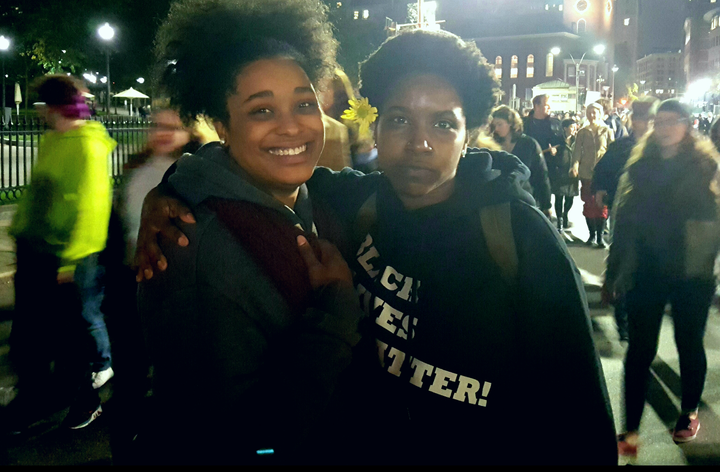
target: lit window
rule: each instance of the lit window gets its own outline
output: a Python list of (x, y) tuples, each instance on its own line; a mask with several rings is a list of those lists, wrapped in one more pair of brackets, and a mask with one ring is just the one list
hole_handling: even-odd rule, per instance
[(546, 77), (552, 77), (554, 74), (554, 55), (551, 53), (549, 53), (546, 58)]
[(495, 74), (498, 79), (502, 78), (502, 58), (501, 56), (497, 56), (495, 60)]
[(549, 9), (549, 5), (547, 4), (545, 4), (545, 10), (548, 11)]
[(625, 18), (624, 21), (624, 25), (627, 26), (630, 24), (630, 18)]
[(353, 15), (353, 19), (356, 20), (359, 18), (359, 11), (354, 11)]
[(533, 78), (534, 76), (534, 55), (530, 54), (532, 55), (528, 55), (527, 62), (527, 72), (526, 76), (529, 78)]
[(518, 74), (518, 57), (514, 55), (511, 59), (511, 63), (510, 78), (517, 78)]
[(558, 7), (559, 11), (563, 11), (563, 5), (559, 5)]
[(342, 6), (342, 2), (337, 2), (336, 6), (337, 8), (341, 8)]
[(368, 19), (369, 17), (369, 10), (363, 10), (363, 19)]

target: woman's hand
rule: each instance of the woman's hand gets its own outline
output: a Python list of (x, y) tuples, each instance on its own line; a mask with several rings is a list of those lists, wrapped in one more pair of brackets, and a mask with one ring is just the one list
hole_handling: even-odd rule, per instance
[(152, 278), (154, 268), (163, 271), (167, 268), (167, 261), (158, 244), (159, 235), (176, 241), (181, 246), (186, 246), (190, 243), (187, 238), (175, 224), (173, 220), (178, 218), (187, 223), (195, 223), (194, 217), (187, 206), (177, 199), (162, 193), (156, 187), (148, 193), (144, 200), (135, 256), (134, 265), (137, 269), (136, 281), (140, 281)]
[(337, 248), (331, 243), (325, 240), (318, 240), (321, 256), (319, 261), (308, 240), (301, 235), (297, 237), (298, 248), (307, 266), (311, 285), (314, 289), (318, 289), (322, 287), (336, 282), (344, 285), (353, 286), (353, 278), (350, 269)]

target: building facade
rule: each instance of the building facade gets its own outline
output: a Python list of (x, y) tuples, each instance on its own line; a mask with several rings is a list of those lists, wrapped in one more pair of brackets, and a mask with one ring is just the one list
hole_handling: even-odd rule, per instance
[(651, 54), (642, 58), (637, 61), (637, 77), (639, 88), (639, 94), (644, 95), (653, 95), (661, 99), (674, 98), (681, 94), (684, 80), (683, 77), (683, 55), (679, 52), (674, 53), (665, 53)]

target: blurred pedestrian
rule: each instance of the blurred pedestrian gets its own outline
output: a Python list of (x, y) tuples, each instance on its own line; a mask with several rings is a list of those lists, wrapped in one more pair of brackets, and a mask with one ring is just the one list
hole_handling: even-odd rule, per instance
[(533, 108), (530, 112), (529, 116), (523, 119), (523, 127), (524, 133), (537, 141), (541, 147), (543, 155), (546, 159), (557, 152), (557, 147), (563, 144), (561, 122), (557, 119), (550, 116), (551, 107), (549, 101), (549, 95), (536, 95), (532, 100)]
[(612, 102), (609, 98), (603, 98), (595, 102), (601, 105), (603, 111), (602, 114), (602, 120), (613, 132), (614, 139), (621, 139), (627, 136), (628, 132), (620, 117), (616, 112), (615, 108)]
[(51, 331), (61, 323), (69, 334), (60, 349), (77, 350), (76, 361), (79, 365), (70, 367), (73, 379), (69, 384), (77, 391), (65, 422), (68, 427), (75, 429), (87, 426), (101, 414), (102, 408), (97, 390), (113, 376), (109, 339), (101, 307), (104, 285), (104, 269), (99, 258), (106, 245), (111, 207), (111, 188), (108, 167), (108, 156), (116, 145), (99, 122), (86, 120), (90, 112), (81, 93), (83, 88), (75, 79), (64, 75), (51, 75), (40, 78), (36, 85), (36, 91), (42, 103), (37, 112), (50, 127), (41, 140), (37, 162), (33, 170), (32, 181), (19, 205), (9, 232), (17, 242), (17, 271), (15, 276), (16, 308), (11, 339), (11, 355), (19, 375), (19, 394), (37, 394), (47, 380), (50, 360), (45, 352), (45, 341), (63, 332)]
[(550, 183), (548, 176), (548, 168), (540, 146), (536, 140), (523, 133), (523, 123), (521, 117), (515, 110), (503, 105), (494, 109), (491, 114), (491, 120), (490, 131), (495, 139), (501, 146), (503, 150), (516, 156), (530, 169), (531, 173), (526, 189), (534, 198), (538, 208), (550, 219), (551, 198)]
[(548, 169), (551, 188), (555, 201), (555, 212), (557, 219), (557, 227), (558, 231), (562, 231), (571, 227), (571, 223), (568, 216), (574, 202), (575, 197), (579, 195), (579, 181), (577, 177), (572, 175), (573, 157), (573, 151), (577, 129), (577, 123), (571, 119), (564, 119), (562, 124), (564, 139), (564, 144), (558, 147), (556, 155), (548, 157)]
[(708, 313), (714, 290), (713, 265), (720, 246), (720, 229), (718, 225), (718, 153), (709, 142), (694, 137), (690, 110), (677, 99), (663, 101), (658, 108), (653, 130), (633, 151), (620, 182), (614, 203), (615, 233), (608, 260), (605, 289), (612, 296), (626, 294), (629, 329), (629, 344), (625, 359), (624, 388), (624, 432), (619, 438), (618, 448), (621, 454), (633, 456), (638, 453), (639, 431), (649, 381), (651, 364), (656, 355), (662, 322), (667, 302), (671, 304), (675, 340), (679, 357), (682, 392), (681, 411), (673, 432), (674, 442), (681, 443), (696, 439), (700, 425), (698, 409), (706, 377), (707, 363), (703, 342)]
[(107, 284), (103, 308), (108, 318), (108, 329), (113, 348), (113, 356), (115, 375), (113, 396), (106, 409), (111, 420), (111, 444), (114, 464), (119, 465), (131, 460), (130, 453), (133, 439), (141, 429), (151, 409), (145, 398), (150, 389), (149, 376), (150, 363), (147, 354), (137, 304), (137, 284), (132, 266), (141, 214), (143, 200), (148, 192), (160, 183), (165, 172), (184, 152), (195, 152), (210, 139), (219, 140), (216, 136), (206, 136), (199, 131), (201, 123), (185, 126), (176, 110), (168, 108), (157, 108), (153, 111), (147, 145), (141, 152), (131, 155), (123, 170), (123, 181), (113, 206), (110, 235), (106, 252)]
[(603, 158), (608, 146), (614, 139), (613, 132), (602, 120), (603, 107), (596, 103), (591, 103), (586, 110), (587, 124), (578, 131), (573, 151), (573, 167), (570, 175), (580, 178), (581, 188), (581, 197), (584, 203), (583, 214), (585, 216), (589, 232), (588, 245), (595, 243), (600, 249), (605, 247), (602, 237), (604, 226), (608, 216), (607, 206), (597, 204), (591, 188), (591, 184), (596, 164)]
[[(615, 141), (610, 144), (605, 155), (598, 163), (595, 168), (592, 183), (593, 192), (598, 205), (607, 205), (609, 213), (612, 209), (618, 183), (633, 150), (636, 145), (650, 130), (657, 106), (658, 100), (653, 97), (647, 97), (634, 101), (631, 106), (632, 110), (630, 121), (630, 131), (627, 137)], [(614, 302), (614, 313), (620, 341), (628, 341), (628, 323), (624, 297), (619, 297)], [(612, 244), (614, 232), (615, 219), (610, 216), (608, 239), (608, 243)]]

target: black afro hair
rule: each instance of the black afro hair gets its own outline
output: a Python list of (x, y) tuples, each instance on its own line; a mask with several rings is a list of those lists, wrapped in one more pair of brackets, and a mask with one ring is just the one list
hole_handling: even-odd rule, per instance
[(327, 19), (327, 7), (319, 0), (180, 0), (173, 4), (166, 20), (161, 26), (156, 37), (155, 48), (158, 64), (155, 79), (160, 89), (169, 99), (171, 105), (177, 108), (184, 119), (193, 119), (200, 115), (225, 122), (229, 119), (226, 107), (227, 98), (235, 92), (236, 78), (245, 66), (257, 60), (271, 57), (286, 56), (295, 59), (305, 71), (312, 82), (316, 83), (334, 70), (337, 44), (332, 34), (332, 28)]
[(361, 95), (382, 112), (383, 104), (397, 83), (409, 75), (422, 74), (433, 74), (443, 78), (453, 85), (462, 100), (468, 128), (471, 129), (486, 125), (491, 108), (495, 105), (498, 85), (494, 72), (474, 43), (467, 43), (454, 34), (441, 31), (413, 30), (388, 39), (366, 60), (360, 66)]

